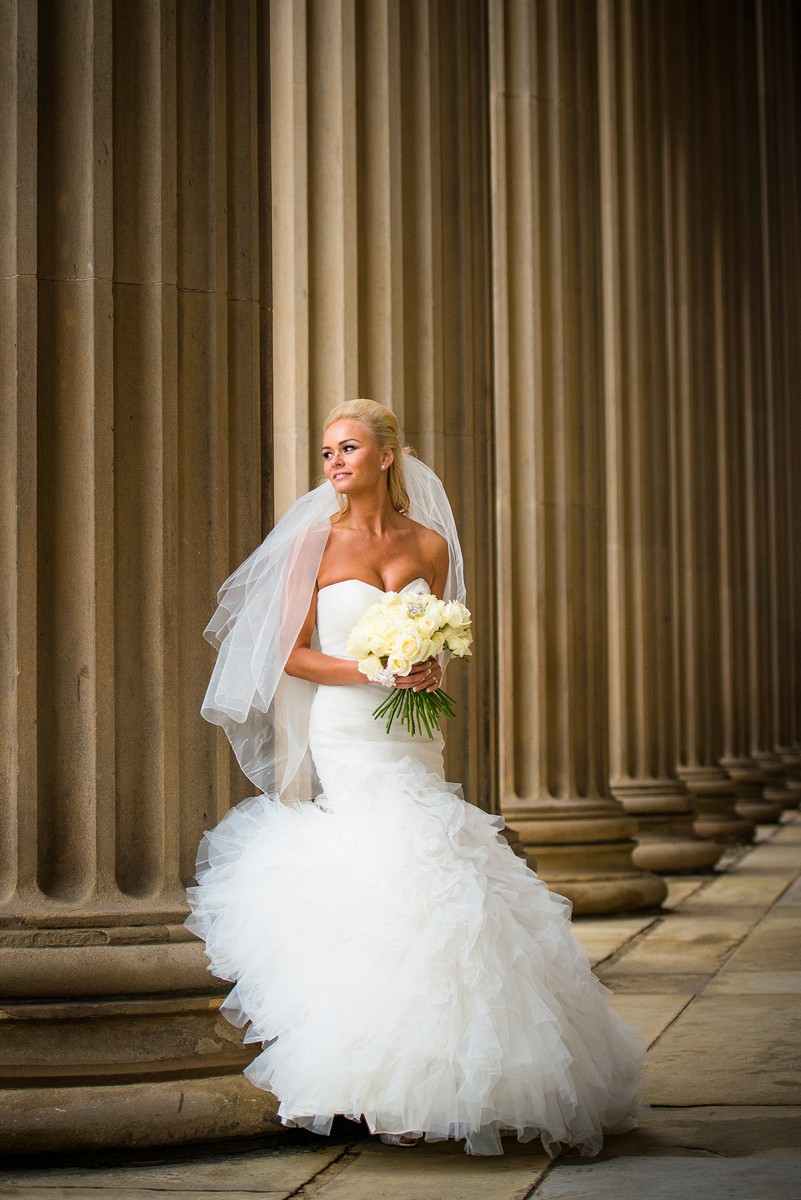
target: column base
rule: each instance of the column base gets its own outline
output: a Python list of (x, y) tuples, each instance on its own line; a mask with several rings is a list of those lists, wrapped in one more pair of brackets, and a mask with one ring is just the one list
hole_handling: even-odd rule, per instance
[(720, 764), (735, 783), (738, 798), (736, 806), (736, 810), (739, 815), (757, 824), (773, 824), (779, 822), (784, 806), (774, 801), (766, 800), (763, 794), (766, 784), (766, 776), (753, 758), (731, 759), (721, 759)]
[(209, 976), (202, 944), (178, 926), (157, 931), (167, 940), (153, 943), (154, 929), (125, 928), (125, 945), (102, 940), (122, 932), (97, 929), (4, 929), (0, 941), (0, 970), (7, 998), (0, 1009), (0, 1106), (5, 1115), (0, 1132), (0, 1153), (24, 1153), (159, 1145), (261, 1133), (279, 1129), (274, 1097), (254, 1087), (241, 1073), (259, 1048), (242, 1044), (242, 1032), (230, 1025), (218, 1011), (228, 986)]
[(798, 796), (784, 786), (780, 786), (776, 784), (771, 784), (763, 789), (762, 797), (765, 802), (775, 804), (780, 807), (781, 812), (798, 806)]
[(801, 803), (801, 754), (791, 750), (779, 750), (779, 754), (785, 770), (785, 778), (784, 785), (787, 795), (785, 802), (785, 808), (793, 809), (798, 808)]
[(715, 842), (697, 837), (694, 831), (695, 812), (693, 798), (684, 786), (671, 778), (646, 780), (629, 780), (612, 784), (612, 791), (629, 815), (636, 818), (638, 826), (638, 845), (633, 854), (633, 863), (642, 869), (668, 874), (695, 873), (712, 869), (722, 852), (722, 847)]
[(785, 772), (785, 767), (781, 757), (777, 754), (772, 752), (760, 752), (753, 754), (752, 758), (762, 775), (765, 782), (769, 784), (783, 779)]
[(798, 808), (801, 804), (801, 781), (791, 779), (787, 781), (785, 786), (789, 797), (789, 802), (785, 804), (787, 808), (793, 809)]
[(724, 844), (747, 844), (753, 841), (755, 833), (755, 823), (738, 813), (736, 806), (738, 798), (735, 785), (721, 768), (713, 766), (677, 767), (677, 774), (693, 797), (696, 816), (693, 826), (694, 834), (703, 839), (711, 839)]
[(503, 811), (507, 823), (518, 832), (528, 859), (552, 890), (568, 897), (577, 916), (642, 910), (659, 906), (667, 893), (666, 885), (660, 877), (637, 867), (632, 860), (632, 853), (636, 848), (636, 824), (617, 803), (609, 801), (556, 801), (539, 805), (509, 804)]
[(277, 1100), (254, 1086), (241, 1073), (227, 1075), (111, 1085), (100, 1083), (60, 1087), (0, 1088), (0, 1106), (5, 1115), (0, 1136), (0, 1151), (6, 1154), (31, 1154), (158, 1146), (277, 1133), (282, 1127), (277, 1116)]

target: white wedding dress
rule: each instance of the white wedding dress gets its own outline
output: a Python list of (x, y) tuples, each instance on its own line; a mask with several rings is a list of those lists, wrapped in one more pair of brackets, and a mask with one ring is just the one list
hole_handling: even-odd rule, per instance
[[(390, 733), (370, 714), (387, 691), (374, 685), (318, 686), (312, 708), (310, 746), (323, 791), (317, 802), (288, 805), (261, 794), (238, 805), (201, 842), (189, 927), (204, 939), (213, 974), (236, 983), (222, 1010), (235, 1025), (251, 1024), (245, 1040), (264, 1043), (264, 1049), (245, 1071), (254, 1084), (276, 1095), (282, 1120), (327, 1134), (335, 1114), (364, 1118), (372, 1131), (462, 1139), (470, 1153), (501, 1153), (500, 1132), (513, 1131), (523, 1141), (539, 1136), (550, 1153), (564, 1143), (592, 1155), (601, 1148), (603, 1132), (631, 1128), (640, 1105), (637, 1094), (644, 1052), (637, 1035), (614, 1013), (570, 927), (568, 902), (550, 892), (497, 833), (502, 821), (465, 802), (443, 776), (442, 737), (411, 736), (397, 720)], [(318, 592), (317, 627), (322, 652), (344, 659), (353, 624), (384, 593), (363, 581), (347, 580)]]

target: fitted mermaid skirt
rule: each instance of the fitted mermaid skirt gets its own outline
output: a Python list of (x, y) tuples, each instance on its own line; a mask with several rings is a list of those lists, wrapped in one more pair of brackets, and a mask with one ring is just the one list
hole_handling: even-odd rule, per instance
[[(639, 1107), (638, 1088), (644, 1053), (638, 1037), (615, 1013), (570, 928), (569, 904), (549, 890), (499, 837), (500, 820), (468, 804), (443, 777), (441, 737), (413, 736), (396, 722), (390, 734), (370, 715), (386, 691), (366, 686), (317, 688), (310, 725), (310, 745), (323, 792), (314, 803), (289, 804), (257, 795), (234, 808), (201, 842), (189, 927), (204, 939), (212, 973), (235, 984), (224, 1005), (224, 1014), (264, 1048), (245, 1071), (254, 1084), (276, 1095), (282, 1120), (326, 1134), (336, 1113), (364, 1119), (373, 1132), (412, 1132), (431, 1140), (463, 1137), (470, 1153), (499, 1153), (505, 1131), (525, 1141), (539, 1136), (549, 1153), (566, 1144), (590, 1155), (599, 1151), (604, 1133), (632, 1127)], [(323, 652), (345, 658), (348, 632), (380, 591), (355, 579), (319, 590), (318, 631)]]

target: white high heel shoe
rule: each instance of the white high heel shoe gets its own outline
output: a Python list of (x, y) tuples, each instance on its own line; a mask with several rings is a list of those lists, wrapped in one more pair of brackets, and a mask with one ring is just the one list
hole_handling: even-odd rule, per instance
[(383, 1133), (379, 1135), (380, 1140), (384, 1145), (398, 1146), (406, 1148), (416, 1145), (419, 1139), (415, 1136), (407, 1134), (399, 1134)]

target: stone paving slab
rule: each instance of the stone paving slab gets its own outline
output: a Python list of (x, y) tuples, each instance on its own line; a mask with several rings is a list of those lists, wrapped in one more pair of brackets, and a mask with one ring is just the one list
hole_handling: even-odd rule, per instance
[(735, 870), (729, 875), (718, 878), (706, 888), (690, 896), (682, 906), (682, 914), (713, 915), (718, 909), (725, 908), (733, 909), (752, 908), (765, 912), (782, 896), (795, 877), (795, 871), (789, 869), (780, 871), (742, 867)]
[(794, 881), (786, 890), (778, 901), (776, 906), (779, 910), (788, 907), (801, 907), (801, 878)]
[(680, 1014), (687, 1004), (693, 1000), (693, 995), (689, 993), (667, 994), (648, 994), (620, 993), (612, 997), (613, 1007), (625, 1020), (641, 1033), (647, 1046), (652, 1046), (663, 1032)]
[(641, 1157), (645, 1155), (710, 1154), (739, 1158), (752, 1156), (767, 1159), (787, 1159), (801, 1163), (801, 1107), (751, 1106), (724, 1105), (681, 1108), (654, 1108), (644, 1116), (639, 1127), (629, 1133), (608, 1139), (598, 1161), (625, 1156)]
[(704, 996), (725, 995), (738, 995), (801, 994), (801, 971), (739, 970), (726, 965), (704, 990)]
[(726, 965), (731, 968), (740, 971), (795, 970), (801, 963), (801, 922), (793, 908), (770, 912), (748, 936), (734, 952)]
[(465, 1155), (461, 1144), (445, 1143), (420, 1144), (408, 1149), (386, 1147), (375, 1141), (363, 1142), (353, 1164), (312, 1192), (315, 1200), (452, 1200), (525, 1200), (551, 1163), (538, 1142), (522, 1144), (506, 1139), (504, 1156), (474, 1157)]
[(559, 1166), (533, 1191), (532, 1200), (645, 1200), (686, 1200), (700, 1196), (705, 1200), (798, 1200), (801, 1195), (801, 1175), (798, 1164), (683, 1156), (655, 1158), (649, 1157), (600, 1162), (587, 1165)]
[(141, 1162), (119, 1166), (61, 1166), (55, 1170), (49, 1166), (0, 1169), (0, 1197), (15, 1193), (6, 1189), (18, 1187), (21, 1181), (38, 1196), (40, 1191), (53, 1199), (54, 1180), (74, 1198), (84, 1191), (97, 1198), (99, 1189), (112, 1189), (116, 1197), (120, 1188), (135, 1183), (136, 1195), (165, 1193), (170, 1200), (177, 1200), (186, 1193), (228, 1198), (242, 1193), (283, 1197), (291, 1195), (311, 1179), (327, 1169), (346, 1153), (347, 1145), (321, 1141), (319, 1145), (289, 1149), (272, 1147), (231, 1154), (223, 1153), (201, 1157), (188, 1150), (186, 1159), (177, 1161)]
[(652, 917), (577, 918), (573, 925), (573, 931), (587, 953), (593, 967), (621, 949), (626, 943), (653, 924), (656, 918)]
[(662, 905), (663, 910), (672, 910), (682, 906), (689, 897), (704, 887), (709, 880), (705, 877), (677, 877), (665, 879), (668, 886), (668, 894)]
[(597, 974), (601, 981), (612, 989), (616, 995), (630, 994), (687, 995), (699, 995), (706, 989), (710, 976), (706, 973), (692, 975), (688, 974), (651, 971), (629, 970), (625, 961), (608, 965), (600, 964)]
[(800, 812), (797, 808), (796, 810), (787, 810), (782, 824), (778, 828), (773, 839), (776, 842), (787, 843), (801, 843), (801, 823), (799, 819)]
[(766, 873), (788, 870), (794, 874), (797, 873), (799, 862), (799, 848), (798, 839), (793, 836), (791, 840), (781, 840), (778, 836), (774, 841), (757, 846), (748, 856), (745, 860), (749, 870), (765, 869)]
[(801, 1151), (799, 1144), (801, 1108), (723, 1106), (652, 1110), (634, 1132), (608, 1139), (602, 1155), (590, 1162), (571, 1156), (559, 1160), (533, 1194), (532, 1200), (643, 1200), (686, 1200), (700, 1194), (706, 1200), (797, 1200), (801, 1195)]
[[(161, 1193), (159, 1189), (143, 1189), (126, 1187), (100, 1190), (86, 1187), (68, 1188), (57, 1186), (46, 1188), (30, 1188), (26, 1187), (0, 1188), (0, 1196), (5, 1200), (51, 1200), (109, 1200), (157, 1200)], [(254, 1197), (266, 1197), (270, 1200), (289, 1200), (298, 1194), (294, 1192), (264, 1190), (234, 1191), (228, 1190), (224, 1192), (225, 1200), (254, 1200)], [(196, 1200), (207, 1195), (214, 1198), (220, 1197), (220, 1192), (209, 1192), (193, 1188), (191, 1191), (169, 1191), (169, 1200)]]
[(680, 1020), (666, 1030), (652, 1051), (646, 1071), (647, 1098), (651, 1104), (666, 1105), (766, 1104), (801, 1105), (801, 997), (794, 995), (761, 995), (756, 1001), (754, 996), (707, 995), (696, 998), (682, 1013)]
[(626, 950), (619, 962), (604, 968), (603, 977), (614, 990), (616, 976), (656, 974), (675, 975), (678, 967), (683, 974), (714, 975), (730, 953), (758, 922), (763, 913), (759, 909), (749, 908), (723, 909), (714, 915), (704, 916), (686, 911), (687, 906), (683, 906), (678, 913), (666, 917), (630, 949)]

